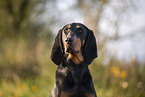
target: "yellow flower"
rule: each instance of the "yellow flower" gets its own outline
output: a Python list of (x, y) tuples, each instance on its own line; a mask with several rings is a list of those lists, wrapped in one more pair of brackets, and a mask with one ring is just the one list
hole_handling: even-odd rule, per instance
[(124, 79), (126, 78), (126, 71), (122, 70), (124, 71), (121, 71), (120, 76), (123, 80)]
[(122, 81), (121, 80), (120, 85), (123, 89), (126, 89), (128, 86), (128, 82), (124, 81)]
[(34, 85), (31, 87), (32, 92), (33, 91), (34, 92), (38, 92), (38, 87)]
[(2, 96), (2, 92), (0, 90), (0, 96)]
[(120, 71), (119, 67), (115, 66), (113, 66), (110, 71), (112, 72), (112, 73), (115, 77), (119, 77), (120, 73)]
[(13, 97), (19, 97), (15, 95), (14, 95)]
[(23, 90), (24, 87), (22, 83), (18, 82), (17, 85), (17, 87), (21, 90)]
[(12, 97), (19, 97), (14, 93)]

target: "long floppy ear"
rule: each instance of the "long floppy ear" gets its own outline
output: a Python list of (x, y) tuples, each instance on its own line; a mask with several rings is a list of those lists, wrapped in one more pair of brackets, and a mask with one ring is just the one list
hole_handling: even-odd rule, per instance
[(89, 65), (90, 64), (91, 64), (94, 59), (98, 57), (97, 48), (97, 47), (96, 43), (97, 45), (95, 37), (92, 30), (89, 30), (88, 32), (88, 36), (85, 43), (84, 50), (83, 54), (85, 63)]
[(63, 50), (62, 37), (62, 30), (59, 30), (59, 31), (55, 39), (55, 41), (52, 48), (51, 55), (50, 57), (53, 62), (58, 65), (60, 65), (63, 59)]

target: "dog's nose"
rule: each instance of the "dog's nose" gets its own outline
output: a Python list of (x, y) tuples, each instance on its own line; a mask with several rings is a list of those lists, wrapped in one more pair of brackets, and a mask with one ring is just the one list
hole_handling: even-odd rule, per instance
[(70, 43), (72, 43), (74, 39), (71, 37), (67, 37), (65, 40), (65, 42), (69, 44)]

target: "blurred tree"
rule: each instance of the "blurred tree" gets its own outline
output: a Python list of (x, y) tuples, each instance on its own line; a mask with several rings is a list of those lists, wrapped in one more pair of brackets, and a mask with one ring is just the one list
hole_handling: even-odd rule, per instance
[[(31, 20), (31, 18), (34, 13), (39, 13), (40, 15), (40, 9), (42, 13), (43, 11), (43, 6), (42, 8), (40, 7), (39, 11), (36, 11), (35, 8), (40, 4), (45, 4), (46, 0), (34, 0), (36, 1), (28, 0), (1, 0), (0, 3), (0, 16), (1, 20), (0, 29), (1, 27), (0, 35), (0, 39), (7, 37), (15, 37), (21, 35), (19, 34), (23, 34), (25, 36), (31, 34), (36, 35), (38, 34), (34, 34), (33, 30), (35, 30), (35, 33), (36, 33), (36, 26), (38, 29), (38, 24), (34, 24)], [(39, 26), (39, 30), (41, 28), (40, 24)]]
[(103, 14), (104, 6), (106, 6), (106, 4), (110, 1), (106, 0), (89, 0), (91, 1), (83, 0), (78, 0), (77, 6), (83, 10), (83, 15), (85, 19), (84, 19), (86, 23), (90, 24), (92, 28), (96, 33), (97, 35), (99, 33), (98, 30), (99, 25), (98, 25), (101, 18), (102, 12)]
[[(43, 50), (47, 48), (48, 50), (48, 48), (43, 45), (46, 41), (44, 38), (44, 41), (41, 37), (45, 36), (50, 39), (52, 36), (48, 26), (46, 30), (45, 28), (45, 24), (43, 22), (39, 22), (41, 21), (40, 17), (38, 20), (38, 16), (39, 18), (42, 12), (43, 13), (45, 9), (45, 5), (46, 1), (48, 2), (52, 2), (54, 0), (48, 0), (50, 1), (45, 0), (0, 0), (0, 16), (1, 20), (0, 27), (0, 78), (3, 77), (9, 78), (9, 77), (13, 79), (21, 77), (30, 77), (28, 76), (34, 77), (39, 74), (41, 69), (40, 66), (40, 57), (37, 56), (42, 54), (39, 53), (43, 53)], [(41, 35), (41, 34), (45, 34), (46, 35)], [(50, 44), (52, 43), (47, 43)], [(5, 76), (8, 75), (10, 76)]]

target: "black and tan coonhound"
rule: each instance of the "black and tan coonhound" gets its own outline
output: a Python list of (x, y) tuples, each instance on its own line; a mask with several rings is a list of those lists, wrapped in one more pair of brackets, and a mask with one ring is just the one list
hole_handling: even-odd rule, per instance
[(56, 71), (56, 76), (54, 86), (52, 91), (50, 95), (50, 97), (97, 97), (94, 87), (92, 79), (88, 66), (94, 59), (98, 57), (97, 50), (96, 40), (94, 36), (93, 31), (89, 29), (84, 25), (80, 23), (73, 23), (65, 25), (61, 30), (60, 29), (55, 39), (51, 54), (51, 59), (58, 67)]

